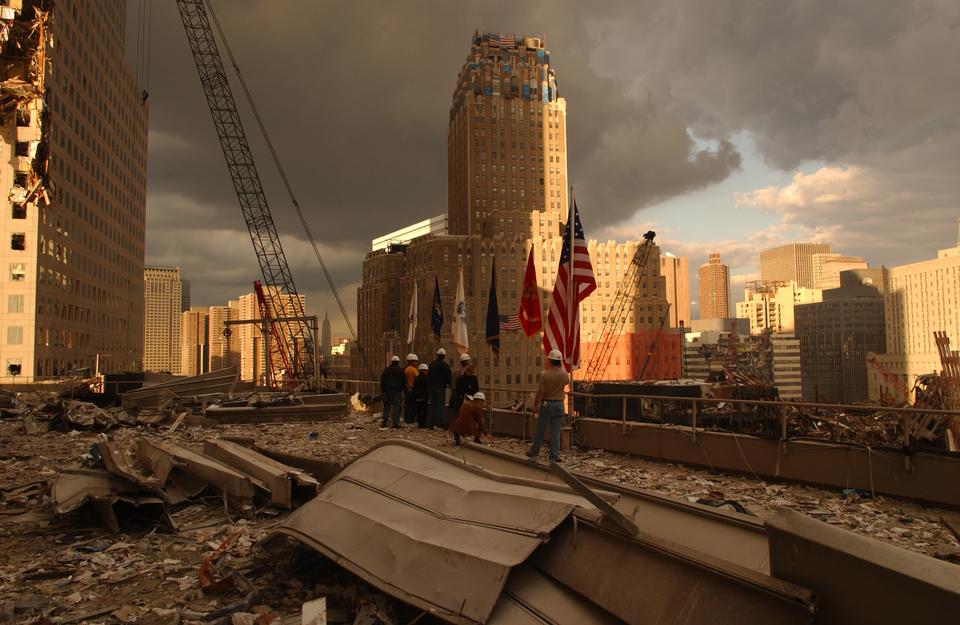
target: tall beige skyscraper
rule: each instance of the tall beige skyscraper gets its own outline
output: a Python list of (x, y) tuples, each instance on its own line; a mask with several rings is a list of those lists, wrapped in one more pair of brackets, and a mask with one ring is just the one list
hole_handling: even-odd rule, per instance
[(181, 329), (182, 279), (179, 267), (155, 267), (145, 267), (144, 276), (145, 287), (144, 354), (144, 371), (179, 373), (181, 369)]
[(17, 367), (22, 379), (61, 375), (75, 368), (100, 366), (103, 371), (133, 371), (142, 369), (144, 342), (144, 237), (148, 107), (124, 59), (125, 1), (105, 0), (95, 2), (26, 0), (9, 5), (0, 15), (7, 49), (18, 48), (0, 67), (0, 97), (5, 103), (0, 133), (0, 194), (5, 205), (0, 212), (0, 278), (0, 376)]
[(830, 244), (814, 243), (792, 243), (760, 252), (760, 280), (766, 282), (795, 282), (798, 286), (808, 288), (815, 288), (814, 256), (818, 254), (831, 254), (831, 248)]
[(678, 257), (668, 252), (660, 255), (660, 274), (665, 280), (665, 297), (670, 306), (670, 312), (668, 317), (669, 327), (677, 328), (682, 327), (690, 327), (691, 322), (690, 293), (688, 259), (684, 256)]
[(567, 207), (566, 102), (557, 92), (555, 76), (543, 38), (477, 32), (454, 91), (447, 134), (448, 170), (448, 234), (472, 234), (526, 238), (529, 234), (530, 211), (549, 211), (566, 216)]
[(699, 294), (700, 302), (700, 319), (707, 319), (726, 318), (730, 316), (729, 301), (729, 267), (721, 262), (719, 253), (711, 253), (707, 263), (701, 264), (698, 269)]

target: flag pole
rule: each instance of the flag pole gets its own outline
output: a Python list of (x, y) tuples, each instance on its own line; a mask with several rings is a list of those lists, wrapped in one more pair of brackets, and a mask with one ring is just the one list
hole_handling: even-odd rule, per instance
[[(568, 198), (569, 206), (569, 215), (568, 219), (569, 238), (567, 242), (569, 246), (569, 261), (570, 265), (568, 274), (568, 312), (565, 345), (565, 349), (568, 353), (569, 377), (568, 413), (572, 420), (573, 406), (573, 398), (572, 394), (574, 390), (573, 379), (574, 368), (572, 339), (573, 335), (573, 313), (574, 307), (579, 305), (574, 289), (574, 275), (575, 269), (574, 264), (575, 252), (574, 248), (576, 215), (576, 206), (573, 185), (570, 185)], [(558, 449), (555, 453), (559, 453)]]

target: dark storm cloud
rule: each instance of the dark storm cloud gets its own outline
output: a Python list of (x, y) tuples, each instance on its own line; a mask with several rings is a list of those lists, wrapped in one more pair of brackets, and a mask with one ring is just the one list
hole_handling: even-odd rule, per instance
[[(590, 62), (598, 41), (587, 31), (585, 6), (550, 2), (464, 4), (445, 2), (389, 3), (360, 2), (334, 3), (218, 2), (214, 5), (315, 233), (343, 261), (330, 263), (338, 283), (355, 282), (370, 238), (446, 210), (445, 136), (451, 95), (475, 28), (545, 34), (569, 110), (570, 173), (581, 202), (589, 202), (603, 222), (618, 222), (651, 202), (723, 179), (740, 162), (735, 150), (725, 143), (716, 151), (696, 150), (683, 121), (656, 98), (628, 99), (619, 80), (600, 76)], [(193, 282), (196, 301), (211, 303), (248, 288), (256, 269), (183, 32), (173, 3), (155, 4), (153, 11), (148, 261), (180, 264)], [(301, 236), (298, 224), (251, 122), (246, 125), (275, 215), (286, 242)], [(306, 254), (291, 260), (301, 290), (323, 290), (315, 259)], [(617, 14), (612, 7), (591, 10), (591, 15)]]
[[(225, 30), (337, 282), (352, 308), (362, 259), (372, 237), (446, 210), (445, 136), (451, 94), (475, 28), (545, 34), (561, 92), (568, 104), (569, 173), (580, 203), (591, 207), (593, 227), (616, 225), (652, 203), (721, 181), (741, 164), (731, 136), (746, 130), (771, 165), (790, 170), (806, 163), (823, 163), (828, 169), (786, 187), (742, 196), (741, 205), (775, 212), (804, 232), (830, 230), (868, 256), (889, 234), (889, 219), (903, 232), (902, 249), (921, 245), (925, 227), (908, 221), (912, 209), (939, 226), (954, 218), (958, 201), (960, 90), (960, 3), (950, 0), (845, 2), (709, 0), (642, 0), (634, 2), (298, 2), (213, 0)], [(245, 291), (258, 272), (173, 2), (153, 6), (150, 163), (148, 199), (148, 261), (180, 264), (194, 284), (195, 302), (215, 303)], [(248, 115), (247, 129), (299, 285), (314, 310), (329, 305), (325, 284)]]
[(811, 163), (820, 168), (785, 185), (742, 195), (740, 205), (777, 213), (799, 233), (832, 230), (832, 242), (878, 263), (900, 263), (931, 257), (937, 248), (955, 244), (955, 221), (960, 211), (960, 5), (955, 0), (790, 1), (680, 0), (658, 3), (645, 15), (633, 13), (602, 23), (603, 32), (623, 45), (603, 49), (601, 66), (616, 75), (629, 75), (633, 65), (621, 59), (646, 58), (645, 69), (630, 79), (630, 93), (669, 93), (672, 108), (702, 138), (722, 140), (740, 131), (748, 132), (770, 165), (789, 171)]

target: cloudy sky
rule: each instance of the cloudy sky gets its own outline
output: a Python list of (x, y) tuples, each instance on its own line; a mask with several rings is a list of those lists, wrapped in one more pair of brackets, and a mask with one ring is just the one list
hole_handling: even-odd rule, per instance
[[(735, 302), (743, 280), (756, 277), (758, 251), (783, 242), (813, 240), (832, 243), (836, 251), (864, 256), (873, 264), (897, 264), (935, 256), (937, 249), (955, 245), (960, 205), (960, 5), (956, 0), (764, 0), (637, 0), (588, 3), (552, 0), (500, 2), (212, 0), (347, 307), (353, 312), (362, 259), (373, 237), (446, 210), (445, 130), (453, 88), (475, 28), (545, 35), (568, 112), (569, 168), (588, 237), (631, 239), (652, 226), (663, 249), (688, 258), (693, 269), (715, 250), (731, 265)], [(194, 304), (212, 305), (249, 291), (258, 271), (174, 3), (129, 0), (128, 56), (150, 94), (147, 262), (180, 266), (192, 284)], [(295, 278), (313, 313), (330, 309), (335, 333), (344, 331), (325, 282), (248, 114), (247, 129)], [(149, 72), (137, 58), (140, 6), (151, 3)]]

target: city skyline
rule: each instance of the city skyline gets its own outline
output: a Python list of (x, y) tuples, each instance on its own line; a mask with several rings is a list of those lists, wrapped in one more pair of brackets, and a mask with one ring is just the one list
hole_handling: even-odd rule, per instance
[[(431, 10), (383, 9), (376, 19), (388, 29), (375, 45), (356, 50), (348, 67), (320, 53), (310, 82), (277, 67), (276, 56), (256, 52), (279, 47), (279, 58), (317, 55), (314, 43), (329, 34), (347, 43), (370, 27), (373, 16), (359, 8), (278, 7), (265, 29), (248, 29), (244, 4), (217, 8), (314, 228), (326, 231), (321, 248), (346, 301), (359, 282), (359, 266), (371, 237), (440, 213), (446, 205), (444, 123), (452, 81), (430, 81), (427, 75), (455, 76), (461, 43), (476, 27), (544, 34), (564, 77), (561, 86), (577, 116), (570, 128), (570, 180), (576, 187), (585, 227), (599, 239), (636, 240), (647, 228), (657, 230), (659, 246), (699, 267), (710, 250), (720, 250), (730, 264), (733, 293), (757, 273), (756, 254), (763, 248), (790, 241), (823, 240), (876, 266), (924, 259), (926, 251), (950, 246), (960, 190), (948, 171), (957, 169), (956, 133), (946, 132), (959, 99), (947, 97), (950, 81), (927, 80), (934, 92), (912, 100), (913, 114), (927, 123), (907, 124), (885, 90), (908, 85), (917, 77), (898, 68), (911, 58), (925, 76), (939, 72), (955, 43), (945, 39), (936, 13), (910, 21), (902, 12), (877, 10), (876, 25), (849, 24), (859, 45), (867, 47), (877, 61), (846, 68), (827, 58), (827, 68), (809, 66), (820, 44), (845, 49), (844, 35), (826, 27), (833, 15), (816, 15), (802, 5), (782, 13), (766, 7), (746, 21), (736, 6), (727, 7), (730, 25), (699, 42), (704, 24), (717, 9), (691, 12), (690, 20), (655, 34), (643, 20), (684, 10), (686, 3), (651, 3), (632, 8), (612, 3), (588, 15), (578, 6), (550, 8), (540, 2), (519, 6), (493, 3), (453, 12), (438, 4)], [(202, 303), (218, 302), (230, 291), (247, 287), (257, 273), (252, 251), (227, 243), (244, 232), (197, 89), (188, 80), (193, 71), (174, 9), (155, 8), (151, 82), (152, 118), (148, 263), (182, 265)], [(260, 163), (296, 277), (316, 313), (333, 304), (272, 172)], [(762, 102), (745, 101), (752, 81), (772, 80), (770, 70), (745, 57), (747, 41), (764, 41), (764, 29), (785, 32), (789, 45), (765, 61), (775, 69), (795, 74), (796, 84), (785, 90), (765, 90)], [(717, 101), (731, 105), (726, 113), (690, 88), (698, 81), (713, 94), (721, 77), (743, 88)], [(670, 54), (641, 54), (636, 47), (655, 44), (681, 50), (699, 61), (689, 68), (679, 67)], [(862, 100), (897, 131), (887, 136), (855, 111)], [(892, 67), (879, 95), (849, 76), (877, 77), (882, 65)], [(324, 100), (313, 84), (345, 94), (345, 100)], [(175, 235), (186, 217), (203, 223), (191, 233)], [(786, 106), (789, 101), (810, 102), (803, 115)], [(729, 61), (713, 78), (702, 67)], [(885, 193), (893, 179), (907, 193)], [(908, 43), (927, 34), (927, 50)], [(331, 318), (336, 333), (345, 330), (339, 315)], [(756, 106), (776, 112), (768, 119), (756, 113)], [(287, 31), (280, 45), (272, 24)], [(410, 41), (410, 29), (430, 36)], [(718, 58), (703, 58), (706, 42)], [(626, 24), (646, 35), (625, 34)], [(417, 72), (402, 69), (416, 58)], [(369, 155), (373, 169), (358, 165)], [(872, 136), (858, 135), (866, 123)]]

